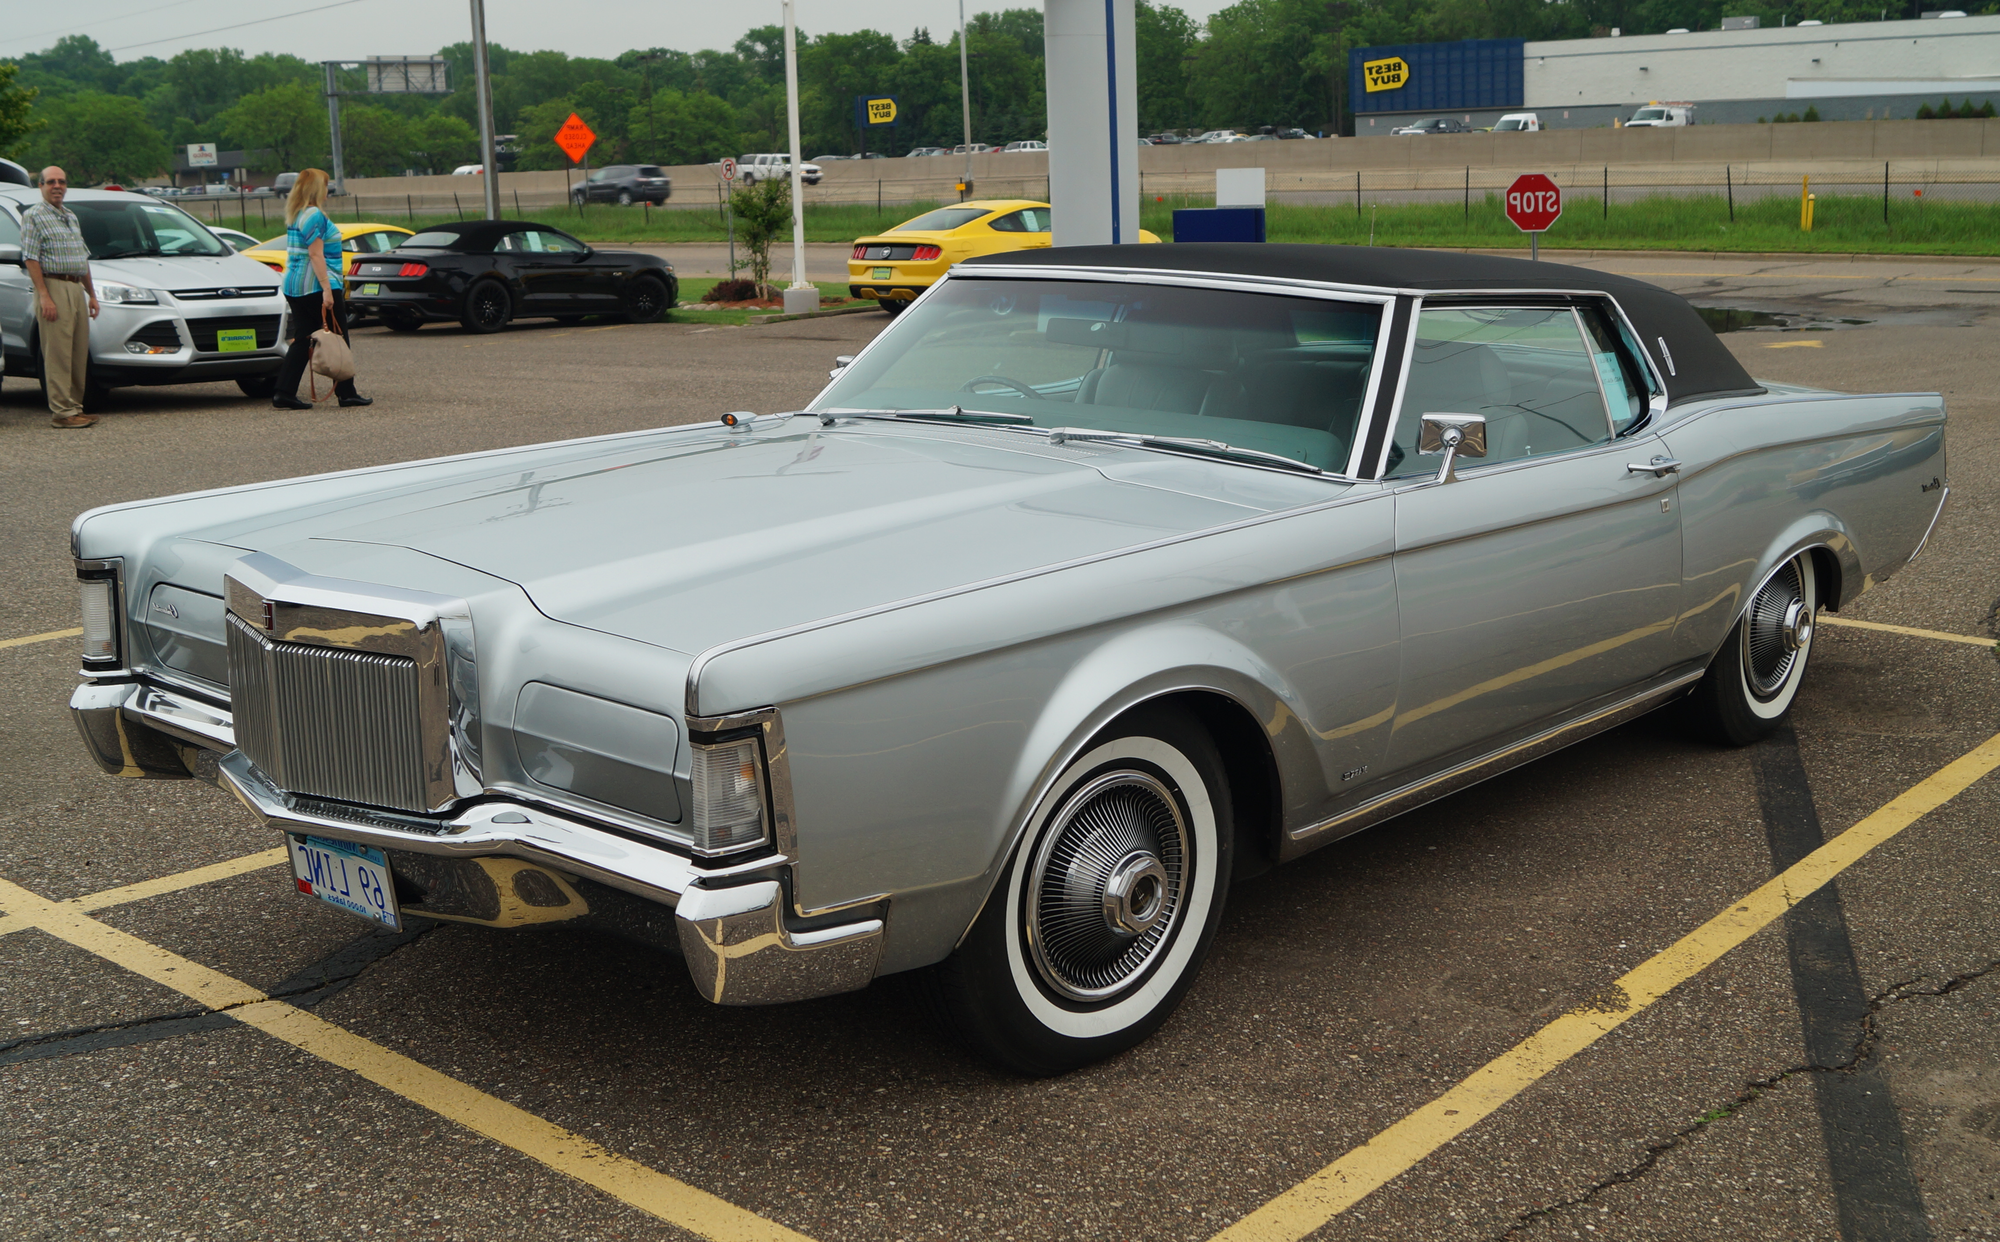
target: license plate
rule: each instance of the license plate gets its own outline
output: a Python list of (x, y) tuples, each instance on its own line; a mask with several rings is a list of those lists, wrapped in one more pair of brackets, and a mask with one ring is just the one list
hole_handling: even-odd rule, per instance
[(349, 842), (288, 834), (295, 879), (298, 890), (343, 910), (393, 930), (402, 930), (389, 867), (383, 851)]
[(238, 352), (253, 351), (257, 349), (255, 329), (222, 329), (217, 332), (216, 345), (217, 352)]
[(362, 296), (377, 296), (380, 292), (381, 286), (376, 283), (369, 283), (361, 286), (359, 291)]
[(893, 278), (893, 269), (886, 267), (879, 267), (872, 269), (871, 279), (884, 280)]

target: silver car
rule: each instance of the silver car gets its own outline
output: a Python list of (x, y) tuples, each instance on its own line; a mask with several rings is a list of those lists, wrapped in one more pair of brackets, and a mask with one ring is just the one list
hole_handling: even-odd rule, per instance
[[(116, 387), (234, 380), (247, 396), (269, 397), (283, 356), (286, 306), (276, 272), (242, 255), (180, 208), (149, 195), (116, 191), (71, 190), (64, 204), (77, 215), (92, 258), (91, 269), (101, 313), (91, 324), (87, 404)], [(37, 189), (0, 184), (0, 335), (6, 376), (38, 377), (41, 353), (34, 293), (20, 251), (21, 214), (40, 199)]]
[(1167, 1018), (1207, 955), (1231, 883), (1675, 700), (1712, 737), (1741, 744), (1779, 727), (1805, 674), (1820, 610), (1842, 608), (1918, 555), (1945, 501), (1944, 408), (1938, 393), (1851, 395), (1755, 382), (1681, 298), (1637, 281), (1547, 263), (1354, 247), (1182, 245), (1013, 252), (959, 265), (850, 360), (807, 410), (390, 466), (94, 510), (75, 521), (86, 679), (71, 703), (93, 757), (119, 776), (215, 778), (288, 843), (301, 889), (380, 925), (427, 913), (503, 927), (598, 926), (680, 950), (700, 993), (722, 1004), (766, 1004), (859, 989), (881, 975), (922, 969), (973, 1041), (1018, 1071), (1053, 1073), (1136, 1044)]

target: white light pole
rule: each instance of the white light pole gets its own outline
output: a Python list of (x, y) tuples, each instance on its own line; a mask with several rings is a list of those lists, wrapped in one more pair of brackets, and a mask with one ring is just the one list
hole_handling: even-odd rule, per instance
[(965, 169), (962, 180), (965, 189), (961, 191), (960, 198), (964, 202), (972, 184), (972, 161), (973, 157), (970, 122), (968, 52), (964, 0), (959, 0), (962, 110), (965, 153)]
[(784, 0), (786, 88), (790, 146), (789, 154), (793, 219), (793, 282), (784, 293), (784, 309), (787, 314), (816, 310), (819, 304), (819, 290), (807, 280), (803, 220), (801, 149), (795, 19), (795, 0)]

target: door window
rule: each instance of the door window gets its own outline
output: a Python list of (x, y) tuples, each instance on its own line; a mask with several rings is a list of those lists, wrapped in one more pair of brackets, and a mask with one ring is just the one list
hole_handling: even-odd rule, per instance
[(19, 245), (21, 238), (19, 225), (10, 213), (0, 209), (0, 244), (10, 244)]
[(988, 226), (995, 231), (1012, 232), (1048, 232), (1051, 228), (1051, 211), (1047, 208), (1026, 208), (995, 218)]
[(582, 254), (588, 249), (581, 242), (552, 230), (529, 231), (523, 235), (528, 240), (528, 249), (535, 252), (557, 254)]
[[(1587, 341), (1577, 313), (1569, 308), (1503, 307), (1425, 309), (1419, 316), (1409, 372), (1385, 472), (1387, 477), (1413, 477), (1435, 472), (1437, 459), (1418, 456), (1416, 448), (1423, 413), (1477, 413), (1486, 419), (1487, 457), (1463, 463), (1468, 468), (1572, 451), (1611, 440), (1612, 426), (1605, 403), (1605, 371), (1622, 376), (1614, 355), (1606, 365), (1594, 340)], [(1621, 410), (1628, 423), (1634, 419), (1629, 382), (1620, 378)]]

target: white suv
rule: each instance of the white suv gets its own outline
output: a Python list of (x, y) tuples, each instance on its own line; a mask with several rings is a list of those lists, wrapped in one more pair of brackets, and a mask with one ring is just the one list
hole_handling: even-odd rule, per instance
[[(759, 154), (746, 154), (738, 158), (738, 178), (747, 184), (774, 178), (790, 178), (791, 172), (789, 156), (783, 153), (763, 153)], [(801, 180), (807, 185), (817, 185), (823, 176), (819, 164), (807, 162), (799, 166)]]

